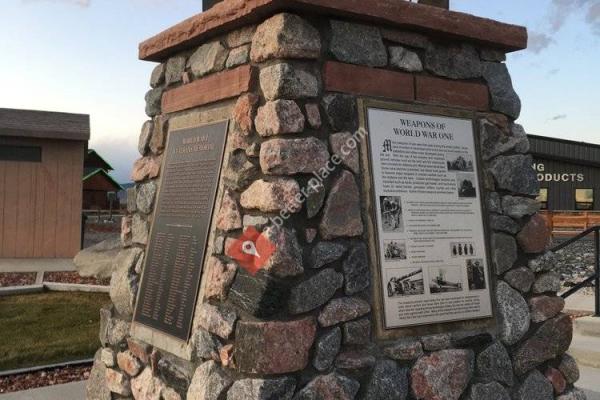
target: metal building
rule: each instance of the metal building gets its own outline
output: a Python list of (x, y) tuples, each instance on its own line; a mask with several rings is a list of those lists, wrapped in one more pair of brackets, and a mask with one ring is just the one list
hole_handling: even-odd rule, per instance
[(566, 211), (571, 212), (600, 211), (600, 145), (552, 138), (534, 135), (529, 135), (531, 150), (535, 161), (533, 166), (536, 171), (541, 188), (540, 197), (544, 209), (551, 211)]

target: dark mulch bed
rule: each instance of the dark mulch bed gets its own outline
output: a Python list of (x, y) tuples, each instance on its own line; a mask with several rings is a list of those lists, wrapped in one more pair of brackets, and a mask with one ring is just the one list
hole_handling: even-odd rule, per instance
[(85, 380), (89, 378), (92, 365), (84, 365), (82, 366), (57, 368), (31, 373), (16, 375), (12, 375), (4, 377), (0, 377), (0, 393), (6, 393), (62, 384)]
[(44, 282), (59, 283), (81, 284), (106, 286), (110, 285), (110, 278), (106, 279), (86, 278), (82, 277), (76, 272), (46, 272), (44, 275)]
[(0, 287), (22, 286), (33, 285), (36, 279), (36, 273), (0, 273)]

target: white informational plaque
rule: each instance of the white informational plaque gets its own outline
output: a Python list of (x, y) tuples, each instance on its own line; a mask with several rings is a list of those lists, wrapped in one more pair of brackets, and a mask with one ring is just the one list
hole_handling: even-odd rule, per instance
[(381, 279), (382, 310), (384, 314), (384, 330), (492, 317), (489, 275), (489, 261), (487, 257), (478, 162), (472, 120), (370, 107), (366, 107), (366, 118), (373, 187), (373, 205), (379, 260), (379, 275)]

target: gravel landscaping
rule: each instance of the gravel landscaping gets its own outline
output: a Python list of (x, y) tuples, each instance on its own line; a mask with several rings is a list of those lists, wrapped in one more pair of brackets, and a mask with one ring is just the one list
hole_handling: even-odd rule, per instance
[(32, 389), (41, 387), (50, 386), (85, 380), (90, 377), (91, 364), (81, 366), (57, 368), (30, 373), (0, 377), (0, 394)]
[[(564, 290), (570, 288), (583, 281), (594, 274), (595, 265), (594, 258), (594, 240), (582, 240), (572, 244), (556, 253), (557, 258), (560, 266), (559, 271), (561, 275), (561, 282)], [(583, 289), (582, 293), (593, 295), (593, 287)], [(555, 240), (555, 244), (559, 244), (562, 240)]]
[(36, 273), (0, 273), (0, 287), (4, 287), (25, 286), (34, 284), (36, 279)]

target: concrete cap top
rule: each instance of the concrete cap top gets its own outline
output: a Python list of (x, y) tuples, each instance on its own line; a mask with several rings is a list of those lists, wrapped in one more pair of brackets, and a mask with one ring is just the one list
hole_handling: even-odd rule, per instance
[(205, 12), (189, 18), (149, 39), (139, 44), (139, 58), (148, 61), (162, 61), (176, 53), (201, 44), (209, 38), (261, 20), (281, 11), (304, 11), (317, 13), (328, 16), (335, 16), (382, 24), (389, 27), (394, 27), (478, 43), (493, 48), (509, 52), (525, 49), (527, 45), (527, 30), (523, 27), (504, 23), (463, 13), (401, 0), (224, 0)]

